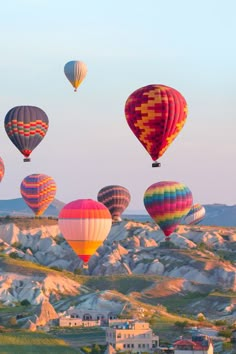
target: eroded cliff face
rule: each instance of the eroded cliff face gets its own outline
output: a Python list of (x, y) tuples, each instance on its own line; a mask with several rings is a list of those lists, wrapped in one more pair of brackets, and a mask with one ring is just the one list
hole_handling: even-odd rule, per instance
[[(181, 226), (177, 231), (171, 235), (171, 247), (165, 244), (165, 238), (158, 226), (151, 223), (141, 223), (130, 221), (123, 221), (113, 225), (107, 239), (91, 259), (86, 272), (93, 276), (110, 275), (122, 275), (126, 276), (145, 275), (153, 275), (160, 276), (164, 279), (181, 280), (179, 292), (198, 292), (201, 287), (207, 286), (211, 289), (218, 289), (222, 291), (236, 291), (236, 265), (235, 261), (236, 247), (236, 232), (234, 228), (218, 228), (202, 226), (195, 227)], [(14, 224), (10, 224), (0, 225), (0, 241), (1, 253), (16, 256), (34, 263), (49, 267), (49, 272), (37, 271), (30, 270), (30, 265), (20, 269), (14, 262), (9, 263), (0, 262), (0, 301), (6, 304), (12, 304), (27, 299), (34, 306), (46, 300), (54, 301), (61, 301), (61, 306), (65, 311), (71, 304), (67, 297), (81, 297), (85, 292), (89, 298), (83, 298), (83, 307), (88, 302), (91, 306), (91, 301), (98, 306), (101, 293), (94, 294), (94, 290), (85, 287), (78, 282), (74, 281), (59, 273), (50, 273), (50, 267), (72, 271), (82, 269), (82, 263), (74, 253), (63, 238), (57, 225), (23, 229)], [(223, 312), (227, 307), (232, 314), (235, 310), (235, 304), (231, 301), (221, 306)], [(166, 282), (166, 291), (172, 292), (177, 286)], [(134, 297), (141, 299), (143, 295), (139, 292)], [(227, 256), (230, 261), (226, 261)]]

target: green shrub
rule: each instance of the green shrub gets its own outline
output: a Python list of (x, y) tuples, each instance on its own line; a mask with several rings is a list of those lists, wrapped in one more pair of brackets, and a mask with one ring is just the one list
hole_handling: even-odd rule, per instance
[(23, 306), (28, 306), (32, 304), (26, 299), (23, 300), (19, 303)]

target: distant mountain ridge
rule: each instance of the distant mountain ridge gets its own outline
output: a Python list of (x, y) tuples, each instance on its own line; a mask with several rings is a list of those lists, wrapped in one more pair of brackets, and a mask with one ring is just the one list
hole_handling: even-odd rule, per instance
[[(206, 214), (205, 219), (201, 221), (199, 225), (217, 226), (234, 227), (236, 226), (236, 205), (232, 205), (220, 204), (216, 203), (214, 204), (210, 204), (204, 205), (206, 210)], [(34, 215), (31, 209), (27, 205), (23, 199), (24, 198), (15, 198), (17, 199), (0, 200), (0, 216), (32, 216)], [(135, 220), (141, 222), (150, 221), (152, 220), (145, 210), (139, 210), (141, 211), (133, 210), (126, 210), (123, 215), (123, 219)], [(65, 204), (65, 203), (55, 198), (43, 215), (48, 216), (52, 216), (57, 217), (61, 209)]]
[[(206, 213), (205, 218), (198, 225), (215, 226), (236, 227), (236, 205), (229, 205), (216, 203), (214, 204), (210, 204), (202, 205), (205, 207)], [(150, 221), (152, 220), (148, 214), (144, 211), (140, 211), (139, 215), (137, 211), (133, 211), (123, 215), (123, 218), (132, 219), (143, 222), (146, 221)]]
[[(0, 216), (33, 216), (34, 214), (32, 210), (28, 207), (23, 198), (15, 198), (17, 199), (1, 200), (0, 201)], [(54, 199), (54, 200), (49, 206), (43, 215), (48, 216), (53, 216), (57, 217), (61, 209), (64, 205), (65, 203), (62, 202), (56, 199)]]

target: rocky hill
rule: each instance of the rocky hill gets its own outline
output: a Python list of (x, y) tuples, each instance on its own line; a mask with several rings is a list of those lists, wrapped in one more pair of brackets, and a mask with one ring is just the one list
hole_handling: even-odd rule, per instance
[[(158, 226), (153, 223), (140, 223), (133, 221), (123, 221), (114, 225), (107, 239), (90, 261), (87, 269), (83, 269), (83, 265), (61, 235), (56, 220), (44, 218), (38, 219), (23, 218), (3, 219), (0, 222), (0, 300), (4, 307), (27, 300), (32, 306), (36, 306), (45, 301), (50, 301), (58, 312), (62, 313), (72, 307), (97, 308), (116, 308), (118, 312), (125, 306), (128, 312), (139, 313), (138, 308), (149, 308), (149, 311), (157, 311), (158, 305), (163, 312), (163, 306), (168, 312), (196, 315), (201, 310), (209, 319), (218, 318), (227, 318), (232, 320), (236, 314), (236, 228), (221, 228), (205, 226), (180, 226), (176, 233), (172, 234), (170, 242), (165, 242), (165, 238)], [(88, 275), (78, 276), (74, 273), (83, 273)]]

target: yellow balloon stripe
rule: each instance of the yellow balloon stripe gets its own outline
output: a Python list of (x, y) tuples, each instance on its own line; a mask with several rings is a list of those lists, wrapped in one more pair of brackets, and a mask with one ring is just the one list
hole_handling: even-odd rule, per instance
[(68, 243), (77, 255), (91, 255), (95, 253), (98, 248), (99, 247), (100, 247), (103, 242), (104, 241), (71, 241), (67, 240)]

